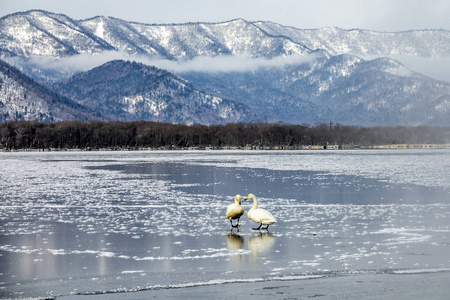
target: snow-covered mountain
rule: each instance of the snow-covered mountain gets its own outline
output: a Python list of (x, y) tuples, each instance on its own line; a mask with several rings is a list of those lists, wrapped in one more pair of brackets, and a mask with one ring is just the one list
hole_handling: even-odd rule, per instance
[(84, 121), (98, 119), (109, 120), (109, 118), (91, 110), (65, 97), (59, 95), (45, 87), (37, 83), (32, 79), (25, 75), (15, 68), (0, 60), (0, 122), (14, 120), (34, 120), (47, 122), (51, 122), (67, 120), (80, 120)]
[(370, 126), (383, 125), (450, 125), (450, 83), (436, 81), (411, 71), (394, 60), (383, 58), (367, 61), (348, 54), (328, 57), (321, 56), (311, 63), (299, 65), (292, 65), (281, 68), (260, 69), (255, 71), (242, 73), (212, 73), (192, 72), (180, 74), (198, 87), (207, 90), (212, 89), (220, 91), (223, 95), (237, 99), (246, 99), (245, 103), (258, 113), (266, 113), (271, 121), (281, 121), (291, 123), (335, 122), (345, 124)]
[(399, 32), (380, 32), (356, 29), (346, 30), (335, 27), (331, 27), (318, 29), (299, 29), (285, 26), (271, 22), (255, 22), (254, 25), (269, 34), (283, 36), (288, 38), (295, 42), (300, 42), (310, 49), (315, 50), (319, 49), (324, 50), (333, 55), (348, 54), (359, 56), (383, 56), (412, 55), (422, 57), (445, 57), (450, 56), (450, 31), (444, 30), (414, 30)]
[(103, 17), (98, 17), (80, 22), (93, 33), (105, 40), (116, 49), (129, 54), (137, 54), (158, 55), (164, 58), (182, 61), (188, 60), (198, 56), (215, 56), (244, 54), (253, 57), (275, 57), (281, 55), (304, 54), (310, 52), (304, 45), (292, 41), (284, 36), (268, 34), (251, 23), (241, 19), (218, 24), (208, 24), (204, 23), (177, 25), (151, 25), (128, 22), (118, 19)]
[[(135, 120), (147, 115), (162, 116), (171, 122), (196, 122), (203, 119), (207, 123), (240, 122), (244, 114), (254, 119), (295, 123), (334, 122), (361, 125), (415, 125), (419, 124), (450, 125), (449, 83), (431, 79), (413, 72), (395, 60), (380, 57), (402, 55), (426, 58), (450, 58), (450, 32), (445, 30), (418, 30), (390, 33), (361, 30), (344, 30), (335, 27), (309, 30), (292, 28), (269, 22), (250, 22), (240, 19), (219, 23), (201, 23), (158, 25), (136, 23), (109, 17), (100, 16), (84, 20), (74, 20), (67, 16), (38, 10), (7, 15), (0, 19), (0, 56), (34, 78), (43, 81), (50, 79), (54, 81), (67, 80), (76, 69), (62, 65), (64, 61), (72, 57), (87, 56), (96, 59), (108, 52), (156, 65), (167, 61), (183, 66), (195, 62), (210, 71), (189, 70), (181, 67), (173, 71), (180, 77), (166, 75), (180, 84), (189, 86), (182, 78), (188, 79), (195, 93), (183, 99), (178, 92), (171, 92), (171, 103), (179, 103), (166, 112), (160, 109), (168, 104), (162, 97), (167, 97), (166, 91), (150, 90), (152, 77), (138, 76), (132, 97), (142, 97), (143, 101), (131, 100), (125, 105), (125, 85), (115, 92), (107, 84), (110, 74), (102, 76), (100, 72), (110, 72), (111, 64), (83, 74), (57, 86), (67, 96), (96, 109), (106, 109), (107, 105), (93, 105), (94, 101), (107, 97), (114, 100), (109, 107), (109, 113), (117, 113), (116, 118), (123, 120)], [(212, 67), (222, 59), (247, 57), (251, 61), (247, 69), (218, 71)], [(197, 100), (203, 97), (216, 100), (215, 112), (203, 106), (209, 117), (203, 118), (187, 107), (193, 103), (213, 103), (209, 100)], [(96, 86), (105, 90), (97, 91), (81, 88), (87, 81), (80, 78), (96, 74)], [(224, 118), (211, 116), (218, 112), (231, 110)], [(310, 57), (304, 61), (292, 63), (289, 58)], [(267, 64), (251, 67), (262, 59)], [(148, 99), (160, 104), (153, 109)], [(249, 106), (259, 117), (248, 113)], [(273, 63), (285, 59), (286, 63)], [(197, 60), (210, 57), (209, 61)], [(78, 93), (73, 86), (78, 86)]]
[(64, 95), (93, 110), (100, 112), (104, 115), (111, 115), (122, 121), (131, 121), (140, 120), (194, 124), (223, 124), (231, 122), (260, 121), (250, 109), (241, 103), (201, 92), (182, 79), (164, 70), (134, 62), (116, 60), (75, 76), (68, 80), (54, 85), (55, 90)]
[(147, 55), (176, 60), (187, 60), (199, 56), (214, 56), (244, 54), (254, 57), (273, 57), (281, 55), (302, 54), (310, 51), (303, 45), (292, 41), (287, 37), (268, 34), (250, 22), (240, 19), (217, 24), (150, 25), (131, 22), (109, 17), (97, 17), (86, 20), (76, 21), (66, 16), (39, 10), (35, 10), (6, 16), (0, 19), (0, 47), (5, 54), (27, 57), (42, 56), (63, 57), (83, 53), (96, 53), (111, 50), (117, 50), (130, 55)]
[(113, 47), (95, 35), (85, 28), (78, 22), (64, 15), (37, 10), (33, 11), (21, 12), (6, 16), (0, 19), (0, 46), (2, 53), (14, 56), (27, 57), (40, 56), (59, 57), (68, 56), (81, 53), (96, 53), (115, 49)]
[(110, 17), (100, 16), (85, 20), (74, 20), (67, 16), (39, 10), (34, 10), (5, 16), (0, 19), (0, 47), (2, 52), (25, 57), (40, 56), (62, 57), (82, 53), (97, 53), (110, 50), (118, 50), (128, 54), (153, 55), (181, 61), (191, 59), (197, 56), (214, 56), (244, 54), (253, 57), (274, 57), (282, 55), (303, 54), (319, 49), (327, 51), (332, 55), (345, 54), (360, 56), (370, 55), (383, 56), (407, 54), (425, 57), (441, 57), (450, 55), (450, 30), (415, 30), (400, 32), (378, 32), (358, 29), (346, 30), (334, 27), (318, 29), (299, 29), (267, 21), (250, 22), (240, 19), (219, 23), (197, 23), (162, 25), (141, 24)]

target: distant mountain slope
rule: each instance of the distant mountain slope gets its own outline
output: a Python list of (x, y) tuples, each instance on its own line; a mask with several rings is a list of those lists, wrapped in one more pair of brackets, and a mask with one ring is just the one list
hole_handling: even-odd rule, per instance
[(107, 115), (111, 115), (120, 120), (126, 121), (143, 120), (180, 123), (219, 124), (261, 120), (243, 104), (230, 100), (207, 94), (196, 89), (182, 79), (166, 71), (138, 63), (121, 61), (117, 60), (105, 64), (90, 71), (79, 74), (64, 82), (54, 85), (57, 91), (77, 101), (81, 104)]
[(417, 125), (421, 124), (436, 125), (450, 125), (450, 84), (433, 80), (427, 77), (412, 72), (394, 60), (386, 59), (379, 59), (368, 61), (347, 55), (331, 56), (321, 56), (314, 63), (242, 73), (208, 73), (194, 72), (180, 74), (201, 89), (215, 89), (223, 95), (240, 99), (245, 99), (245, 103), (257, 112), (267, 114), (270, 120), (281, 120), (288, 123), (332, 122), (345, 124), (371, 126), (378, 125)]
[(333, 55), (348, 54), (359, 56), (380, 56), (403, 55), (412, 55), (422, 57), (441, 57), (450, 56), (450, 31), (444, 30), (414, 30), (398, 32), (381, 32), (357, 29), (348, 30), (332, 27), (317, 29), (299, 29), (292, 27), (285, 26), (275, 23), (274, 22), (254, 22), (253, 24), (269, 34), (283, 36), (288, 38), (295, 42), (300, 42), (310, 49), (315, 50), (319, 49), (324, 50)]
[(101, 115), (65, 97), (58, 95), (47, 88), (35, 82), (34, 80), (23, 74), (19, 70), (0, 60), (0, 122), (12, 120), (34, 120), (48, 122), (67, 120), (80, 120), (84, 121), (96, 119), (100, 119)]
[[(250, 22), (240, 19), (219, 23), (198, 23), (159, 25), (144, 24), (100, 16), (84, 20), (74, 20), (67, 16), (39, 10), (34, 10), (0, 17), (0, 57), (16, 66), (28, 75), (47, 84), (68, 79), (81, 69), (87, 58), (97, 66), (106, 62), (100, 58), (114, 59), (125, 56), (157, 65), (174, 66), (179, 77), (164, 71), (139, 64), (113, 62), (76, 76), (68, 81), (53, 86), (69, 98), (100, 112), (105, 116), (126, 120), (160, 120), (166, 122), (211, 124), (255, 120), (281, 121), (289, 123), (335, 122), (357, 125), (448, 125), (450, 120), (449, 99), (449, 83), (431, 79), (411, 71), (406, 67), (391, 59), (372, 57), (389, 57), (405, 55), (422, 58), (450, 58), (450, 32), (445, 30), (417, 30), (389, 33), (356, 29), (346, 30), (333, 27), (320, 29), (298, 29), (266, 21)], [(234, 72), (225, 66), (221, 70), (210, 68), (209, 72), (189, 71), (183, 67), (201, 65), (202, 70), (229, 62), (242, 62), (243, 67)]]
[(76, 21), (64, 15), (51, 13), (46, 11), (34, 10), (35, 11), (21, 12), (6, 16), (0, 19), (0, 48), (2, 52), (7, 52), (11, 55), (15, 55), (24, 57), (41, 56), (63, 57), (81, 53), (96, 53), (114, 49), (113, 47), (87, 30)]
[(268, 34), (249, 22), (240, 19), (223, 23), (215, 24), (153, 25), (141, 24), (108, 17), (96, 17), (91, 19), (80, 21), (73, 20), (67, 16), (39, 10), (35, 10), (9, 15), (0, 19), (0, 48), (4, 55), (20, 56), (24, 57), (43, 56), (63, 57), (83, 53), (96, 53), (111, 50), (119, 50), (128, 54), (151, 55), (174, 60), (187, 60), (199, 56), (216, 56), (233, 54), (244, 54), (256, 57), (273, 57), (282, 55), (300, 54), (310, 52), (304, 45), (296, 43), (285, 37)]
[(0, 18), (0, 48), (2, 52), (25, 57), (38, 56), (62, 57), (82, 53), (96, 53), (112, 50), (119, 50), (127, 54), (156, 55), (162, 58), (184, 61), (199, 56), (217, 56), (243, 54), (253, 57), (265, 57), (270, 58), (282, 55), (303, 54), (320, 49), (327, 51), (333, 55), (341, 54), (386, 56), (407, 54), (423, 57), (441, 57), (450, 55), (450, 31), (442, 30), (415, 30), (400, 32), (379, 32), (359, 29), (347, 30), (334, 27), (318, 29), (299, 29), (266, 21), (250, 22), (240, 19), (219, 23), (197, 23), (162, 25), (141, 24), (110, 17), (100, 16), (85, 20), (74, 20), (67, 16), (39, 10), (33, 10), (9, 15)]
[(116, 48), (128, 54), (143, 54), (158, 55), (164, 58), (183, 61), (199, 56), (216, 56), (244, 54), (253, 57), (275, 57), (281, 55), (304, 54), (311, 51), (297, 41), (297, 43), (283, 36), (269, 34), (255, 26), (250, 22), (240, 19), (222, 23), (208, 23), (169, 25), (151, 25), (129, 22), (114, 18), (96, 17), (80, 23), (90, 29), (92, 33), (105, 40)]

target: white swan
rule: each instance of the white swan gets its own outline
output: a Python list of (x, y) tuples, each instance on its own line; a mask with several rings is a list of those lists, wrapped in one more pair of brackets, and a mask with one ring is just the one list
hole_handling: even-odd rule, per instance
[[(260, 225), (260, 226), (256, 228), (251, 228), (254, 230), (259, 230), (261, 229), (268, 230), (269, 225), (270, 225), (276, 222), (275, 216), (274, 218), (271, 213), (266, 210), (259, 208), (258, 207), (258, 203), (256, 198), (253, 194), (249, 194), (246, 198), (245, 200), (249, 199), (253, 199), (253, 207), (249, 210), (248, 215), (249, 218), (254, 221), (261, 224)], [(264, 228), (261, 228), (262, 225), (268, 225)]]
[[(240, 217), (244, 214), (244, 210), (241, 205), (241, 196), (236, 194), (235, 198), (235, 202), (232, 204), (228, 205), (226, 213), (226, 218), (229, 219), (231, 224), (232, 228), (239, 228), (239, 221)], [(237, 219), (237, 224), (233, 225), (232, 219)]]

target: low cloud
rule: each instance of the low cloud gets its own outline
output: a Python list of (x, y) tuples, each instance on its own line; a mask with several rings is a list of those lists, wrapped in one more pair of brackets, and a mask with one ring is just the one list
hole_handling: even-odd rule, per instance
[(127, 59), (127, 57), (122, 53), (115, 51), (109, 51), (98, 54), (81, 54), (68, 57), (59, 58), (49, 57), (35, 57), (29, 58), (15, 57), (7, 58), (6, 60), (11, 63), (21, 65), (25, 65), (38, 68), (50, 70), (63, 70), (70, 73), (86, 71), (101, 65), (109, 61), (117, 59)]
[(271, 59), (265, 58), (252, 58), (244, 55), (230, 56), (206, 57), (198, 57), (186, 62), (177, 62), (164, 60), (160, 61), (152, 61), (151, 63), (156, 66), (176, 73), (191, 72), (244, 72), (256, 70), (261, 68), (282, 67), (289, 65), (299, 65), (313, 62), (318, 56), (314, 54), (301, 56), (297, 55), (276, 57)]
[(242, 55), (232, 56), (202, 57), (198, 57), (188, 61), (182, 62), (161, 59), (142, 56), (130, 56), (120, 52), (114, 51), (110, 51), (97, 54), (81, 54), (57, 59), (46, 57), (35, 57), (24, 60), (23, 58), (11, 58), (7, 59), (14, 64), (31, 66), (42, 69), (63, 71), (67, 73), (73, 73), (87, 71), (103, 64), (109, 61), (119, 59), (139, 62), (150, 65), (176, 73), (189, 72), (245, 72), (260, 69), (258, 68), (281, 67), (291, 65), (299, 65), (312, 62), (318, 57), (314, 54), (301, 56), (299, 55), (287, 56), (283, 56), (270, 59), (266, 58), (254, 58)]
[[(15, 65), (21, 65), (45, 70), (54, 71), (59, 74), (66, 74), (67, 77), (74, 73), (86, 71), (92, 69), (112, 60), (126, 60), (139, 62), (167, 70), (174, 73), (193, 72), (244, 72), (257, 70), (261, 68), (265, 68), (282, 67), (292, 65), (299, 65), (313, 62), (318, 58), (318, 54), (281, 56), (270, 59), (266, 58), (254, 58), (244, 55), (228, 56), (206, 57), (197, 57), (189, 61), (181, 62), (148, 57), (149, 56), (132, 56), (116, 51), (109, 51), (97, 54), (81, 54), (57, 59), (48, 57), (35, 57), (27, 59), (21, 58), (8, 58), (7, 61)], [(442, 57), (426, 58), (409, 55), (389, 56), (398, 61), (411, 70), (437, 80), (450, 82), (450, 57)], [(373, 59), (376, 57), (366, 57), (366, 59)]]
[(411, 70), (415, 72), (419, 73), (437, 80), (450, 82), (450, 57), (438, 57), (428, 58), (420, 57), (409, 55), (403, 55), (399, 56), (389, 56), (398, 61)]

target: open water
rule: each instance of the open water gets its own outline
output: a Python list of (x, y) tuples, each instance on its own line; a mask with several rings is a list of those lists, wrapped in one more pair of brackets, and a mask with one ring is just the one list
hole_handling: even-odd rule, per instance
[[(134, 292), (135, 299), (144, 291), (224, 284), (235, 282), (253, 282), (283, 280), (305, 280), (349, 274), (415, 274), (423, 272), (450, 272), (450, 150), (278, 151), (197, 151), (0, 153), (0, 298), (51, 297), (68, 297), (83, 298), (93, 294)], [(266, 231), (252, 231), (256, 224), (243, 215), (240, 230), (231, 230), (229, 221), (225, 219), (226, 205), (233, 203), (235, 194), (245, 195), (255, 193), (261, 207), (270, 211), (279, 220)], [(249, 210), (252, 203), (243, 202), (245, 212)]]

